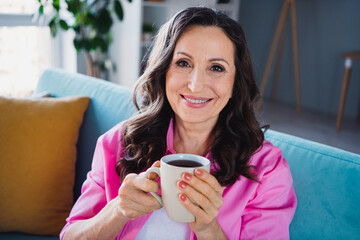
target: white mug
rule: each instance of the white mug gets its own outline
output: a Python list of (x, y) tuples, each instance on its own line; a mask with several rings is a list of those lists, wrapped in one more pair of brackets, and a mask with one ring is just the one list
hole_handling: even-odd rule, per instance
[(160, 161), (160, 167), (153, 167), (149, 168), (146, 172), (146, 177), (152, 172), (157, 173), (160, 177), (161, 186), (161, 190), (162, 196), (156, 193), (152, 192), (151, 193), (165, 209), (166, 212), (169, 218), (177, 222), (191, 222), (195, 221), (195, 217), (182, 205), (178, 197), (181, 191), (177, 186), (177, 182), (181, 180), (182, 174), (186, 172), (194, 175), (194, 170), (198, 168), (203, 169), (208, 172), (210, 171), (210, 161), (206, 158), (198, 155), (190, 154), (173, 154), (162, 157)]

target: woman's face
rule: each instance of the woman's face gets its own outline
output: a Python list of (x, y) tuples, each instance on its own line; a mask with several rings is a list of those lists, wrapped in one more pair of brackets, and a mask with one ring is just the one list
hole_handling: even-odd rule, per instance
[(195, 25), (190, 27), (181, 35), (176, 44), (172, 60), (166, 75), (166, 96), (175, 114), (177, 121), (182, 121), (190, 123), (206, 123), (214, 126), (221, 111), (226, 105), (231, 97), (235, 78), (235, 61), (234, 57), (235, 53), (234, 45), (221, 28), (212, 26), (201, 26)]

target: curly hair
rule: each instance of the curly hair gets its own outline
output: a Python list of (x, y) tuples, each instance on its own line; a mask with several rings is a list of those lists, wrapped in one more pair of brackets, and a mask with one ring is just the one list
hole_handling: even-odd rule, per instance
[(215, 26), (221, 28), (235, 45), (235, 61), (236, 71), (232, 97), (220, 113), (216, 124), (212, 130), (213, 138), (211, 146), (211, 154), (218, 167), (212, 173), (222, 186), (231, 185), (242, 176), (252, 180), (257, 181), (256, 175), (249, 163), (251, 157), (261, 146), (264, 140), (264, 134), (255, 116), (254, 105), (259, 95), (259, 91), (256, 83), (251, 59), (243, 30), (238, 23), (223, 13), (206, 7), (192, 7), (181, 11), (161, 27), (157, 35), (144, 72), (136, 84), (133, 91), (133, 101), (139, 113), (128, 120), (123, 132), (124, 156), (117, 161), (116, 168), (117, 172), (123, 180), (128, 173), (138, 173), (149, 167), (163, 156), (166, 150), (166, 143), (167, 127), (174, 113), (166, 97), (165, 90), (165, 76), (170, 65), (177, 40), (188, 27), (193, 25), (208, 26)]

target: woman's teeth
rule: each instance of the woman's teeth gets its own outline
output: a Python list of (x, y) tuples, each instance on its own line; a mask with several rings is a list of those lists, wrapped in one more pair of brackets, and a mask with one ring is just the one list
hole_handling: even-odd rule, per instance
[(185, 97), (184, 98), (184, 99), (192, 103), (204, 103), (208, 101), (210, 99), (204, 100), (198, 100), (192, 99)]

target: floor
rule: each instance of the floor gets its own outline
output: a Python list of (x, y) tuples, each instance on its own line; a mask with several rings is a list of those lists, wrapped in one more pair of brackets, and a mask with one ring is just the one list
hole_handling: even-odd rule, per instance
[(342, 126), (339, 132), (336, 131), (336, 115), (328, 115), (311, 110), (302, 108), (302, 114), (297, 114), (295, 107), (280, 103), (272, 103), (265, 101), (263, 105), (260, 109), (258, 119), (261, 124), (270, 124), (270, 129), (275, 130), (318, 142), (355, 153), (360, 154), (360, 124), (356, 124), (356, 119), (343, 118)]

